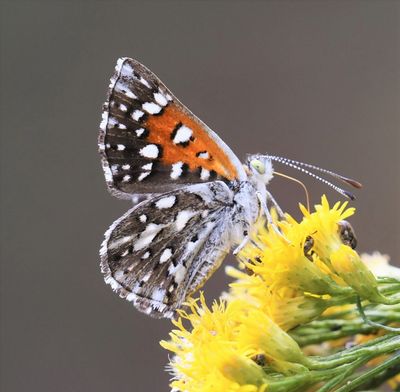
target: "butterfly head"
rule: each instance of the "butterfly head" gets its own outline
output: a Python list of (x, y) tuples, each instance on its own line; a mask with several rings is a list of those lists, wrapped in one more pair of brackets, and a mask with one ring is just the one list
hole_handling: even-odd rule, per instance
[(250, 155), (247, 160), (247, 166), (250, 179), (257, 184), (267, 185), (273, 177), (273, 169), (271, 160), (268, 157), (260, 155)]

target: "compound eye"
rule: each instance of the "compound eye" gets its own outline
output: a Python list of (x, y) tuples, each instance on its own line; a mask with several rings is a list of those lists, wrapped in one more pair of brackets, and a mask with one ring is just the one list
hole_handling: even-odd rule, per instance
[(253, 159), (250, 163), (251, 166), (260, 174), (265, 174), (265, 166), (263, 162), (257, 159)]
[(357, 245), (357, 239), (356, 237), (353, 229), (349, 222), (348, 222), (344, 220), (338, 223), (338, 229), (341, 240), (342, 241), (344, 245), (348, 245), (349, 246), (353, 249), (355, 249)]

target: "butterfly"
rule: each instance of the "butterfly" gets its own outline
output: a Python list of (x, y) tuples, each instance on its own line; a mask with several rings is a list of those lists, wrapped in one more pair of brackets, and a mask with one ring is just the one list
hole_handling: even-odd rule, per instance
[(177, 309), (181, 307), (187, 297), (199, 289), (217, 268), (233, 247), (240, 250), (247, 242), (254, 223), (263, 212), (270, 219), (267, 202), (276, 203), (266, 187), (273, 175), (272, 160), (278, 161), (307, 172), (304, 166), (337, 175), (331, 172), (284, 158), (258, 154), (248, 156), (244, 165), (218, 135), (199, 119), (176, 98), (155, 74), (137, 61), (130, 58), (119, 58), (110, 81), (107, 98), (103, 108), (98, 144), (106, 182), (111, 193), (119, 198), (133, 200), (134, 206), (112, 224), (106, 232), (100, 251), (102, 272), (105, 280), (120, 296), (132, 302), (137, 309), (155, 317), (173, 317)]

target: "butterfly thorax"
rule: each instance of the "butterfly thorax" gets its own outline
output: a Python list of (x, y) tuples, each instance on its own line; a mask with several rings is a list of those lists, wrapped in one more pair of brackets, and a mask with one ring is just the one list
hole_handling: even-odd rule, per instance
[(250, 229), (259, 216), (260, 212), (260, 206), (257, 194), (264, 200), (266, 199), (267, 190), (266, 187), (273, 176), (273, 168), (270, 160), (260, 155), (249, 155), (247, 165), (247, 179), (244, 181), (231, 182), (230, 186), (234, 193), (234, 206), (235, 210), (233, 216), (234, 218), (232, 226), (232, 241), (239, 244), (249, 233)]
[(241, 182), (231, 183), (232, 189), (234, 193), (233, 201), (234, 207), (232, 226), (232, 237), (231, 239), (233, 243), (240, 243), (248, 233), (251, 226), (258, 218), (260, 209), (258, 200), (256, 194), (256, 188), (254, 183), (250, 181), (239, 181)]

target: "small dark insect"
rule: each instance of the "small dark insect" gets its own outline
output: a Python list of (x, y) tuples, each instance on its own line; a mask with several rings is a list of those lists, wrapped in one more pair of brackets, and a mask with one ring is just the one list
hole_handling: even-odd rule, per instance
[(258, 355), (254, 355), (251, 359), (258, 365), (262, 367), (266, 366), (267, 362), (267, 359), (265, 355), (263, 354), (256, 354)]
[(354, 230), (349, 222), (343, 220), (338, 223), (338, 229), (340, 237), (344, 245), (348, 245), (349, 246), (353, 249), (355, 249), (357, 245), (357, 239), (355, 235)]
[(314, 252), (312, 249), (314, 245), (314, 240), (310, 235), (306, 237), (303, 248), (304, 252), (304, 255), (311, 261), (313, 261), (312, 255), (313, 257)]

